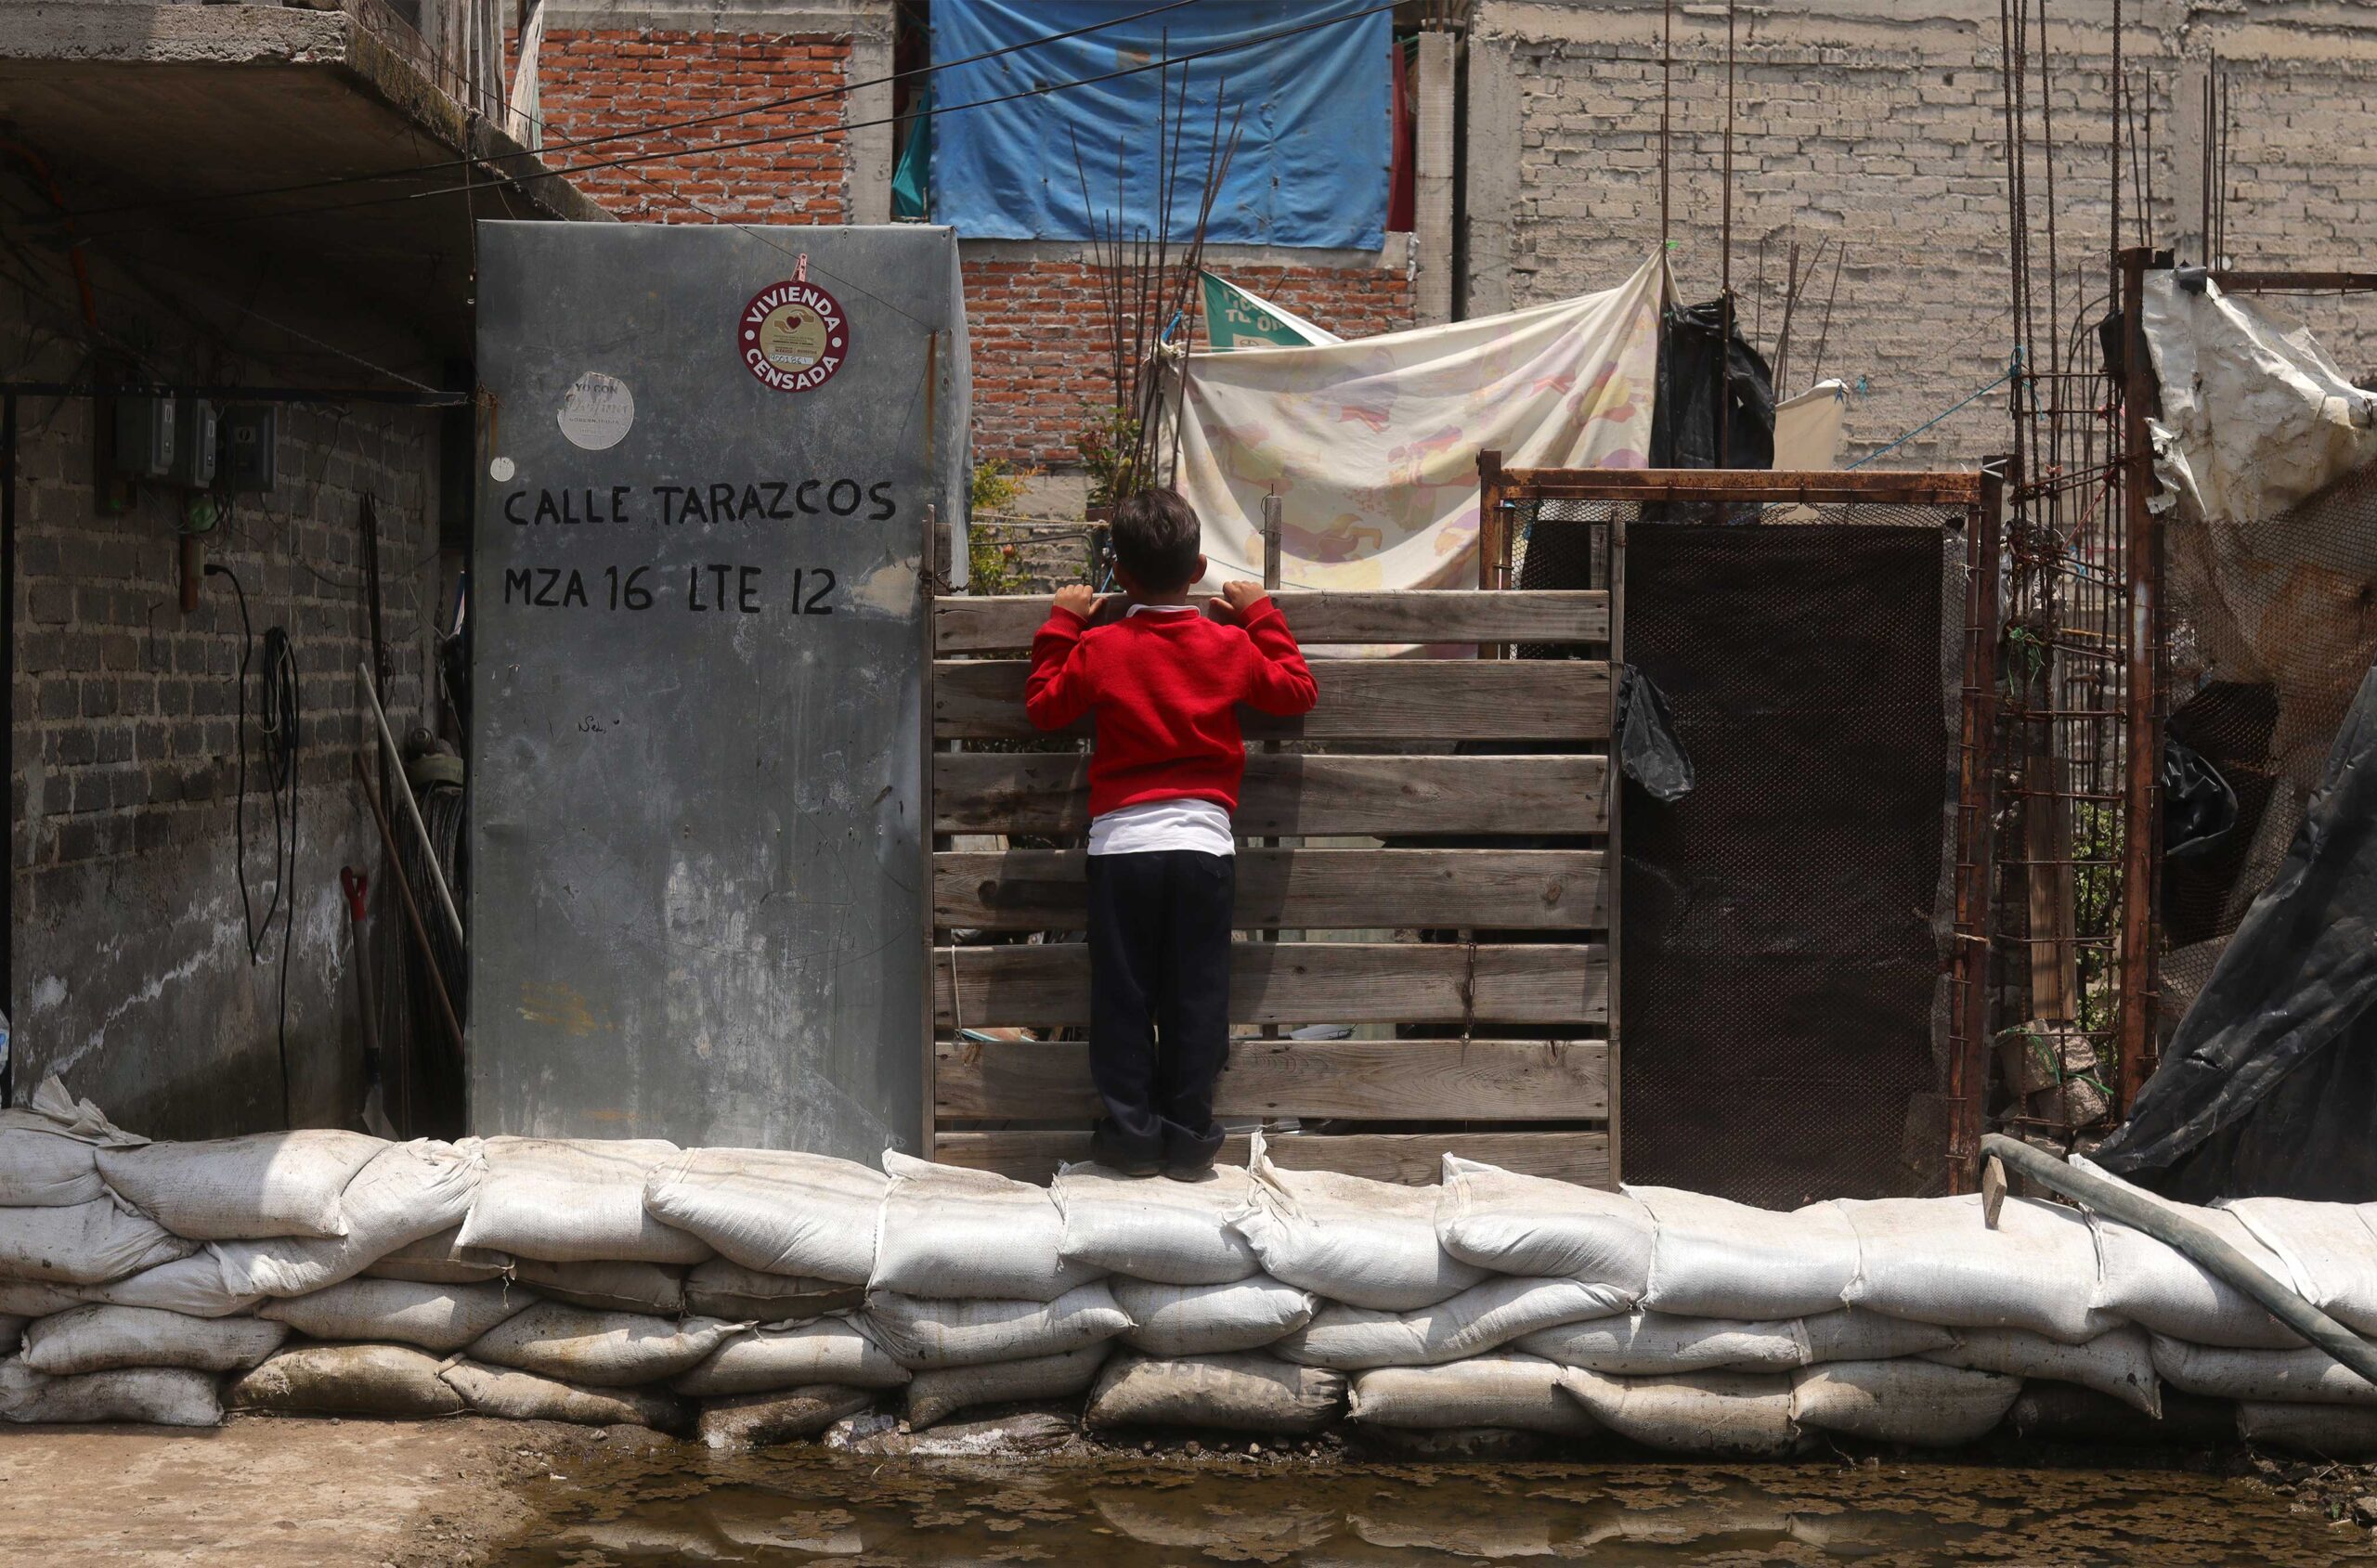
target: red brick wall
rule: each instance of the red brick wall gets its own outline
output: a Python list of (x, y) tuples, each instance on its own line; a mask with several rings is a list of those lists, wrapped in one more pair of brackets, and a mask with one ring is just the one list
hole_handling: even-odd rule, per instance
[[(548, 152), (552, 161), (565, 165), (666, 153), (649, 162), (573, 174), (576, 185), (620, 219), (675, 222), (716, 221), (834, 224), (848, 221), (842, 97), (823, 96), (682, 130), (633, 135), (593, 147)], [(547, 145), (719, 113), (735, 106), (835, 91), (844, 84), (850, 54), (848, 40), (654, 31), (548, 32), (539, 57), (539, 79)], [(702, 148), (763, 136), (786, 140), (707, 153)]]
[[(1078, 467), (1075, 436), (1093, 408), (1111, 406), (1107, 339), (1094, 267), (1083, 261), (968, 260), (963, 268), (972, 364), (975, 457), (1053, 469)], [(1405, 269), (1383, 267), (1236, 266), (1221, 262), (1210, 269), (1344, 337), (1368, 336), (1413, 325), (1414, 289)]]

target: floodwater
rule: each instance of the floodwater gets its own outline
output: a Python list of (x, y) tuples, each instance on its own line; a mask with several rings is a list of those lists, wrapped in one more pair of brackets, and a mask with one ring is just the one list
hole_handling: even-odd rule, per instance
[(726, 1458), (688, 1445), (598, 1461), (582, 1476), (553, 1476), (526, 1497), (541, 1517), (489, 1559), (504, 1568), (593, 1568), (597, 1565), (743, 1563), (1145, 1565), (1220, 1562), (1364, 1568), (1549, 1559), (1607, 1564), (2319, 1564), (2371, 1558), (2370, 1537), (2246, 1482), (2175, 1470), (2054, 1470), (1838, 1459), (1787, 1464), (1379, 1464), (1060, 1455), (990, 1459), (859, 1457), (801, 1446)]

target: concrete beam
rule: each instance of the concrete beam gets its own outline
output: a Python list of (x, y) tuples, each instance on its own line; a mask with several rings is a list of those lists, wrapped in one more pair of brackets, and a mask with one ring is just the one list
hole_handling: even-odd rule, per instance
[(1521, 107), (1510, 40), (1474, 31), (1468, 44), (1463, 194), (1464, 296), (1459, 305), (1462, 317), (1489, 315), (1512, 309), (1512, 266), (1514, 247), (1521, 141)]
[(1457, 36), (1448, 32), (1424, 32), (1418, 40), (1414, 232), (1416, 243), (1415, 324), (1438, 325), (1452, 319), (1454, 308), (1454, 214)]
[(893, 85), (887, 80), (893, 71), (894, 17), (891, 0), (861, 0), (864, 25), (853, 33), (845, 81), (852, 86), (843, 98), (844, 125), (849, 126), (844, 205), (853, 224), (883, 224), (891, 221), (891, 188), (896, 153)]

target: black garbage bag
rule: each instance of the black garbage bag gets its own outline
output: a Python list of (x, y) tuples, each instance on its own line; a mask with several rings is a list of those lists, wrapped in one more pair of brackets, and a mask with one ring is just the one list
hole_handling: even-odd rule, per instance
[(2366, 676), (2332, 746), (2326, 771), (2277, 875), (2248, 910), (2124, 1123), (2092, 1157), (2104, 1167), (2187, 1201), (2254, 1194), (2357, 1202), (2377, 1199), (2377, 669)]
[(1616, 719), (1622, 772), (1662, 802), (1674, 802), (1695, 788), (1695, 768), (1677, 736), (1668, 701), (1654, 682), (1632, 665), (1620, 666)]
[(2161, 773), (2163, 795), (2163, 852), (2167, 858), (2200, 855), (2216, 847), (2235, 828), (2240, 814), (2237, 796), (2227, 781), (2202, 755), (2182, 743), (2165, 738)]

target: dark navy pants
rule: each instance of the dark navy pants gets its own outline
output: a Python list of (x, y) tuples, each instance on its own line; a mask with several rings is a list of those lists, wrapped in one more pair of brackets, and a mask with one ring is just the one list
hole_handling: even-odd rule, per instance
[(1117, 1155), (1188, 1165), (1211, 1161), (1223, 1138), (1213, 1114), (1214, 1086), (1226, 1060), (1235, 858), (1188, 849), (1091, 856), (1087, 859), (1088, 939), (1091, 965), (1090, 1064)]

